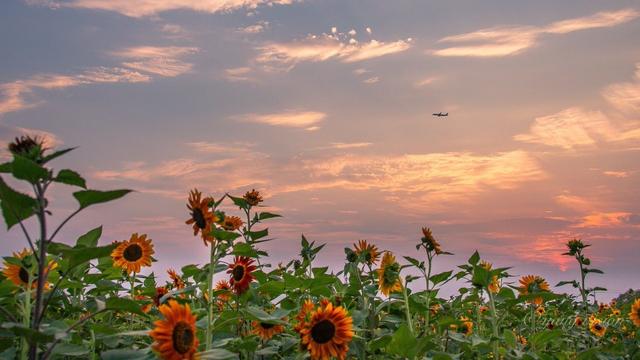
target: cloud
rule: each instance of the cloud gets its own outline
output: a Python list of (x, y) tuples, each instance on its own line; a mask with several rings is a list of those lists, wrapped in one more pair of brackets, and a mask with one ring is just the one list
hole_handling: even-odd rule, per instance
[(198, 48), (192, 47), (183, 47), (171, 46), (167, 47), (145, 46), (132, 47), (110, 53), (117, 57), (129, 60), (122, 63), (123, 66), (136, 70), (166, 77), (175, 77), (191, 71), (193, 64), (181, 60), (182, 57), (198, 52)]
[(114, 56), (125, 60), (119, 67), (92, 67), (78, 73), (68, 75), (51, 73), (34, 75), (26, 79), (0, 84), (0, 115), (30, 108), (40, 105), (39, 101), (31, 99), (34, 92), (39, 89), (46, 90), (53, 90), (92, 84), (119, 83), (137, 83), (150, 82), (154, 75), (165, 77), (173, 77), (181, 75), (191, 70), (192, 65), (179, 59), (198, 50), (197, 48), (189, 47), (165, 47), (141, 46), (128, 48), (110, 53)]
[(368, 142), (345, 143), (338, 142), (336, 143), (331, 143), (329, 147), (335, 149), (348, 149), (359, 148), (368, 147), (372, 145), (372, 143)]
[(119, 0), (30, 0), (29, 3), (33, 5), (39, 4), (55, 8), (66, 7), (117, 12), (123, 15), (136, 18), (154, 15), (164, 12), (176, 10), (189, 10), (197, 12), (212, 13), (228, 12), (243, 9), (254, 9), (260, 6), (287, 5), (294, 3), (294, 0), (149, 0), (141, 1)]
[(239, 67), (233, 68), (225, 69), (224, 74), (224, 78), (229, 81), (234, 82), (254, 81), (252, 80), (254, 79), (248, 76), (253, 70), (249, 67)]
[(300, 62), (321, 62), (335, 59), (345, 63), (353, 63), (398, 53), (408, 50), (411, 46), (411, 39), (389, 42), (384, 42), (373, 39), (361, 43), (352, 38), (347, 39), (342, 33), (310, 35), (306, 39), (283, 43), (271, 43), (258, 47), (259, 54), (256, 59), (257, 63), (268, 65), (278, 69), (288, 70)]
[(438, 78), (433, 76), (430, 76), (417, 81), (414, 84), (415, 87), (418, 88), (424, 87), (430, 85), (431, 85), (438, 80)]
[(536, 118), (527, 133), (515, 135), (514, 139), (518, 141), (533, 143), (570, 150), (587, 147), (592, 147), (602, 143), (632, 143), (640, 141), (640, 128), (637, 122), (636, 114), (640, 109), (640, 64), (638, 64), (633, 82), (609, 85), (602, 93), (603, 96), (611, 106), (606, 112), (598, 111), (590, 111), (577, 107), (572, 107), (551, 115)]
[(363, 81), (363, 83), (368, 84), (374, 84), (380, 81), (380, 78), (376, 76), (367, 79)]
[(263, 32), (267, 29), (269, 28), (270, 23), (267, 21), (260, 21), (257, 23), (249, 26), (243, 27), (238, 29), (238, 32), (245, 34), (257, 34)]
[(625, 171), (604, 171), (603, 173), (604, 175), (619, 178), (625, 178), (629, 176), (629, 172)]
[(33, 94), (37, 89), (50, 90), (61, 89), (83, 85), (105, 83), (132, 83), (147, 82), (151, 80), (150, 76), (139, 72), (117, 67), (113, 68), (99, 67), (94, 67), (74, 75), (50, 74), (39, 74), (23, 80), (18, 80), (8, 83), (0, 84), (0, 115), (8, 113), (22, 110), (38, 106), (41, 102), (30, 100)]
[(324, 120), (327, 115), (326, 113), (314, 111), (305, 111), (289, 110), (283, 112), (268, 114), (246, 114), (235, 118), (241, 121), (254, 122), (274, 126), (291, 127), (312, 129), (317, 124)]
[(558, 21), (542, 27), (526, 26), (504, 27), (494, 27), (457, 35), (450, 36), (440, 39), (438, 43), (451, 43), (455, 45), (440, 49), (429, 51), (432, 55), (450, 57), (497, 57), (517, 55), (537, 45), (543, 35), (552, 35), (565, 34), (577, 31), (616, 26), (633, 20), (640, 16), (640, 12), (633, 9), (623, 9), (621, 10), (600, 12), (590, 16)]

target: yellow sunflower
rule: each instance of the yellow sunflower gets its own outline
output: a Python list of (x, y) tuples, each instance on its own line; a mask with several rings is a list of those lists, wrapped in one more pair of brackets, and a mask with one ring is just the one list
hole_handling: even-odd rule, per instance
[[(10, 263), (5, 260), (3, 272), (4, 276), (17, 286), (22, 287), (27, 287), (29, 280), (29, 269), (24, 266)], [(25, 249), (19, 252), (13, 252), (13, 257), (20, 260), (32, 255), (32, 251)], [(57, 263), (51, 260), (48, 265), (44, 270), (44, 278), (47, 279), (49, 272), (57, 267)], [(38, 287), (37, 274), (37, 269), (33, 269), (36, 271), (32, 274), (31, 283), (31, 288), (34, 289)], [(50, 284), (45, 280), (44, 286), (44, 290), (49, 290)]]
[(469, 321), (469, 319), (465, 317), (461, 317), (462, 324), (456, 328), (458, 331), (466, 336), (470, 336), (473, 332), (473, 322)]
[(574, 321), (574, 324), (577, 326), (582, 326), (583, 322), (583, 319), (579, 316), (577, 316)]
[[(500, 285), (499, 280), (497, 275), (493, 275), (492, 280), (488, 286), (488, 290), (492, 293), (498, 293), (500, 290)], [(492, 264), (488, 262), (483, 260), (482, 262), (481, 260), (480, 266), (489, 271), (492, 269)]]
[(196, 353), (199, 343), (196, 331), (196, 317), (192, 314), (188, 304), (180, 305), (176, 300), (170, 300), (168, 305), (161, 305), (159, 309), (165, 320), (158, 320), (154, 323), (155, 327), (149, 334), (154, 340), (153, 348), (163, 360), (175, 360), (196, 359)]
[[(549, 292), (549, 285), (544, 278), (534, 275), (529, 275), (522, 277), (519, 281), (521, 285), (518, 289), (521, 295), (526, 295), (534, 293), (545, 292)], [(533, 300), (533, 303), (537, 305), (541, 305), (543, 301), (542, 297), (538, 297)]]
[(244, 196), (243, 197), (246, 202), (250, 205), (252, 206), (256, 206), (260, 203), (263, 202), (263, 198), (259, 192), (254, 189), (250, 191), (246, 192)]
[(521, 335), (517, 335), (517, 340), (521, 345), (525, 346), (527, 345), (527, 341), (525, 337)]
[(218, 220), (216, 216), (211, 210), (209, 205), (213, 202), (213, 198), (209, 197), (202, 198), (202, 193), (195, 189), (190, 192), (187, 207), (191, 213), (191, 218), (186, 221), (186, 225), (192, 225), (195, 237), (199, 232), (206, 246), (208, 242), (212, 242), (214, 239), (211, 233), (213, 229), (213, 224)]
[(389, 252), (385, 252), (379, 269), (377, 269), (379, 289), (384, 295), (388, 296), (390, 293), (402, 290), (402, 286), (399, 275), (400, 275), (400, 265), (396, 261), (395, 257)]
[(640, 298), (636, 299), (631, 307), (631, 310), (629, 314), (629, 318), (631, 319), (635, 326), (640, 327)]
[(545, 314), (545, 308), (542, 306), (538, 306), (535, 311), (537, 315), (541, 316)]
[(427, 246), (428, 251), (433, 251), (438, 255), (442, 253), (441, 247), (434, 237), (430, 229), (428, 228), (423, 227), (422, 232), (424, 236), (422, 239), (423, 243)]
[(600, 320), (592, 316), (589, 320), (589, 328), (592, 333), (598, 337), (603, 337), (606, 331), (606, 327), (602, 324)]
[(311, 315), (310, 320), (300, 329), (301, 341), (302, 346), (309, 351), (312, 360), (327, 360), (333, 357), (344, 360), (348, 351), (350, 342), (354, 335), (352, 327), (352, 319), (347, 312), (342, 306), (335, 307), (330, 302), (325, 306), (318, 307), (315, 312)]
[(177, 273), (175, 270), (170, 268), (170, 269), (166, 270), (173, 284), (173, 288), (177, 290), (180, 290), (185, 288), (185, 284), (183, 280)]
[(354, 250), (357, 256), (361, 256), (360, 255), (365, 253), (364, 258), (367, 264), (372, 265), (378, 262), (380, 254), (377, 247), (373, 244), (369, 244), (366, 240), (358, 240), (358, 244), (354, 244)]
[(279, 324), (273, 324), (257, 321), (252, 321), (252, 333), (256, 335), (265, 341), (269, 340), (274, 336), (283, 332), (284, 332), (284, 327)]
[(139, 273), (142, 266), (151, 266), (151, 257), (154, 253), (152, 240), (147, 238), (146, 234), (139, 235), (135, 232), (128, 241), (123, 241), (112, 251), (111, 256), (112, 257), (114, 266), (119, 267), (126, 271), (128, 274), (133, 273)]
[(244, 223), (243, 222), (239, 217), (235, 216), (225, 216), (221, 223), (221, 225), (225, 230), (230, 231), (235, 231), (241, 228)]

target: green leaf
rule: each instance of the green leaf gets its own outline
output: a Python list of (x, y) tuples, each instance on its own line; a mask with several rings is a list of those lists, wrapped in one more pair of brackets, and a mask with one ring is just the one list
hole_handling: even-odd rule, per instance
[(102, 234), (102, 226), (93, 229), (78, 238), (76, 242), (76, 247), (85, 247), (92, 248), (97, 246), (98, 241)]
[(557, 329), (556, 330), (546, 331), (540, 332), (535, 334), (530, 337), (530, 343), (534, 349), (544, 345), (554, 340), (559, 338), (563, 335), (561, 330)]
[(413, 359), (418, 352), (417, 346), (418, 342), (415, 336), (411, 332), (407, 324), (403, 323), (396, 331), (393, 335), (389, 343), (386, 348), (389, 353), (403, 357)]
[(229, 240), (234, 240), (240, 236), (240, 234), (233, 232), (227, 231), (222, 229), (214, 228), (211, 233), (216, 239), (224, 241)]
[(123, 311), (138, 314), (138, 315), (147, 316), (144, 312), (142, 312), (140, 304), (137, 302), (127, 298), (113, 297), (106, 300), (105, 304), (107, 309), (114, 310)]
[(69, 148), (60, 150), (48, 155), (43, 158), (43, 164), (67, 153), (75, 149), (75, 147), (71, 148)]
[(435, 285), (440, 283), (446, 280), (451, 276), (452, 272), (453, 271), (448, 271), (433, 275), (430, 279), (433, 284)]
[(62, 344), (58, 344), (54, 349), (53, 353), (58, 355), (71, 356), (81, 356), (89, 354), (89, 348), (79, 345), (67, 343)]
[(258, 220), (263, 220), (271, 218), (281, 217), (281, 215), (273, 213), (265, 212), (261, 212), (258, 216)]
[(102, 360), (140, 360), (155, 359), (156, 357), (148, 352), (143, 350), (123, 349), (114, 349), (112, 350), (108, 350), (101, 353), (100, 356)]
[(7, 162), (0, 164), (0, 173), (11, 173), (12, 171), (12, 162)]
[(225, 360), (238, 359), (238, 355), (227, 350), (222, 348), (217, 348), (219, 349), (214, 349), (207, 351), (199, 353), (199, 359), (205, 360), (205, 359)]
[(7, 185), (0, 176), (0, 204), (2, 211), (8, 230), (20, 221), (28, 218), (34, 214), (37, 203), (35, 199), (25, 194), (16, 191)]
[(258, 231), (254, 231), (248, 232), (248, 234), (253, 241), (254, 239), (254, 241), (264, 237), (268, 235), (268, 228)]
[(28, 181), (32, 184), (36, 184), (40, 180), (47, 178), (49, 174), (48, 170), (43, 167), (35, 162), (25, 157), (18, 155), (14, 155), (14, 159), (12, 165), (12, 173), (15, 178)]
[(92, 205), (102, 203), (108, 202), (122, 197), (131, 192), (133, 190), (123, 189), (107, 191), (90, 190), (86, 190), (80, 191), (73, 193), (73, 195), (79, 203), (81, 209), (85, 208)]
[(54, 180), (55, 182), (62, 183), (69, 185), (78, 186), (86, 189), (86, 184), (85, 179), (81, 177), (79, 173), (69, 169), (63, 169), (58, 172), (58, 174)]
[(261, 322), (273, 324), (285, 324), (287, 323), (281, 319), (290, 314), (290, 310), (287, 310), (279, 308), (275, 310), (272, 314), (270, 314), (259, 308), (254, 306), (248, 306), (245, 311), (251, 317)]
[(477, 250), (476, 250), (468, 260), (468, 263), (472, 265), (476, 265), (480, 259), (480, 256)]
[(97, 258), (108, 257), (116, 246), (117, 245), (111, 244), (106, 246), (89, 248), (83, 247), (76, 247), (69, 249), (62, 249), (60, 250), (65, 258), (69, 259), (69, 268), (72, 268), (83, 263)]
[(235, 197), (227, 194), (227, 195), (233, 202), (236, 205), (240, 208), (246, 210), (249, 208), (249, 205), (245, 199), (241, 197)]

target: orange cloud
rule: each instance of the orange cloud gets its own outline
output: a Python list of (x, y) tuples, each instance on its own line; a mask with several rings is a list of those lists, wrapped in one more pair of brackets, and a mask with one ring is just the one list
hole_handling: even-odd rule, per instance
[(191, 47), (180, 47), (172, 46), (166, 47), (144, 46), (132, 47), (117, 51), (111, 53), (114, 56), (130, 60), (122, 63), (122, 65), (128, 68), (165, 77), (175, 77), (191, 71), (193, 64), (185, 62), (180, 58), (197, 52), (199, 48)]
[(292, 127), (312, 129), (317, 124), (325, 119), (327, 115), (326, 113), (315, 111), (306, 111), (288, 110), (283, 112), (268, 114), (248, 114), (236, 117), (235, 118), (241, 121), (252, 122), (270, 125), (273, 126)]
[(616, 26), (633, 20), (640, 16), (640, 12), (633, 9), (623, 9), (621, 10), (600, 12), (590, 16), (558, 21), (543, 27), (524, 26), (512, 27), (498, 27), (483, 29), (468, 33), (441, 38), (438, 43), (453, 43), (462, 45), (454, 45), (443, 49), (433, 50), (429, 52), (435, 56), (476, 57), (496, 57), (516, 55), (537, 45), (542, 35), (563, 34), (583, 30)]

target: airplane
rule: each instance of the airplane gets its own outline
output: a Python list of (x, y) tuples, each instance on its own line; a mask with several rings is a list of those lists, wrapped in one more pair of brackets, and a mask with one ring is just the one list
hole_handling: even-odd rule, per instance
[(434, 116), (441, 117), (445, 116), (444, 117), (448, 116), (448, 112), (446, 113), (438, 112), (440, 113), (435, 113), (431, 114)]

